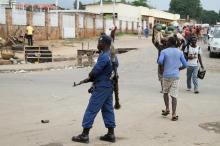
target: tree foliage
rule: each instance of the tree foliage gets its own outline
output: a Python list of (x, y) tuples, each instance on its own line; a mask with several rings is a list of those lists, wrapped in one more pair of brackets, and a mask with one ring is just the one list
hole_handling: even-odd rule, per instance
[(170, 8), (169, 11), (173, 13), (177, 13), (181, 15), (181, 18), (187, 18), (188, 15), (191, 18), (198, 20), (200, 17), (202, 12), (202, 8), (200, 0), (171, 0), (170, 4)]
[(207, 23), (213, 25), (217, 23), (215, 22), (220, 22), (220, 14), (216, 13), (218, 12), (212, 11), (204, 10), (203, 9), (202, 14), (200, 18), (201, 23)]
[(132, 5), (137, 6), (151, 7), (148, 5), (148, 0), (136, 0), (132, 2)]
[[(85, 6), (83, 5), (81, 1), (79, 1), (79, 10), (85, 10)], [(73, 4), (74, 9), (77, 9), (77, 0), (75, 0)]]
[(108, 2), (106, 3), (110, 2), (113, 2), (113, 0), (103, 0), (103, 3)]
[(207, 23), (212, 25), (217, 23), (215, 22), (220, 22), (220, 10), (218, 13), (214, 11), (211, 11), (205, 10), (201, 7), (201, 3), (200, 0), (171, 0), (170, 4), (170, 8), (169, 11), (173, 13), (177, 13), (181, 15), (181, 18), (187, 18), (187, 15), (189, 15), (190, 19), (194, 19), (198, 21), (200, 23)]
[(126, 0), (122, 0), (119, 2), (126, 4), (128, 2)]

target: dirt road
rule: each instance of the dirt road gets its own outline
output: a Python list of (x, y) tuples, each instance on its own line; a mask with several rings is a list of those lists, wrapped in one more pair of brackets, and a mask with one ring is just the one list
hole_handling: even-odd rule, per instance
[[(157, 79), (157, 69), (156, 60), (157, 52), (151, 43), (150, 39), (139, 40), (135, 37), (127, 37), (116, 40), (116, 46), (131, 47), (136, 47), (140, 49), (119, 55), (120, 66), (119, 70), (120, 78), (120, 101), (123, 108), (115, 112), (116, 116), (117, 126), (116, 130), (117, 142), (113, 144), (99, 141), (99, 136), (106, 132), (100, 113), (97, 117), (93, 128), (90, 134), (90, 146), (106, 146), (110, 145), (119, 146), (214, 146), (220, 146), (220, 100), (219, 96), (220, 86), (220, 58), (212, 59), (208, 58), (208, 53), (204, 46), (203, 52), (204, 62), (207, 72), (206, 78), (199, 83), (200, 87), (200, 94), (196, 95), (192, 92), (186, 92), (186, 70), (181, 72), (180, 95), (178, 99), (178, 114), (181, 118), (176, 122), (171, 122), (170, 117), (164, 118), (160, 115), (164, 105), (159, 83)], [(72, 88), (73, 81), (78, 81), (86, 77), (91, 68), (79, 68), (38, 72), (0, 74), (0, 146), (78, 146), (83, 145), (71, 141), (71, 136), (81, 133), (81, 121), (90, 95), (86, 92), (90, 85), (88, 84), (76, 88)], [(45, 118), (51, 121), (45, 125), (40, 122)]]

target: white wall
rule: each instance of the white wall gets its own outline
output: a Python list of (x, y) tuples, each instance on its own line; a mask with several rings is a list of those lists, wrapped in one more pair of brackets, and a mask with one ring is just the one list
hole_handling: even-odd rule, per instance
[(49, 14), (50, 20), (50, 26), (55, 27), (59, 26), (58, 25), (58, 13), (51, 13)]
[(118, 18), (119, 20), (130, 21), (140, 21), (141, 19), (140, 11), (139, 11), (138, 7), (136, 7), (129, 5), (121, 4), (117, 4), (117, 8)]
[(33, 26), (45, 26), (45, 13), (43, 12), (34, 12), (33, 15)]
[[(170, 13), (155, 9), (151, 9), (144, 7), (141, 6), (139, 7), (129, 5), (120, 3), (117, 3), (115, 6), (115, 12), (118, 13), (118, 18), (119, 20), (130, 21), (140, 21), (142, 15), (155, 17), (158, 18), (166, 19), (171, 20), (176, 20), (180, 19), (180, 15), (178, 14), (174, 14)], [(86, 8), (89, 12), (100, 13), (102, 12), (101, 9), (100, 5), (87, 5)], [(113, 11), (113, 4), (103, 4), (103, 12), (106, 13), (112, 13)]]
[(1, 8), (0, 6), (0, 24), (6, 24), (6, 17), (5, 12), (5, 8)]
[(79, 14), (79, 28), (84, 28), (84, 15), (83, 14)]
[(12, 24), (15, 25), (27, 25), (26, 11), (24, 10), (20, 10), (12, 9)]
[(87, 17), (87, 28), (88, 28), (92, 29), (93, 27), (93, 18), (91, 17)]
[(102, 29), (103, 27), (103, 19), (100, 17), (96, 17), (96, 28), (98, 29)]

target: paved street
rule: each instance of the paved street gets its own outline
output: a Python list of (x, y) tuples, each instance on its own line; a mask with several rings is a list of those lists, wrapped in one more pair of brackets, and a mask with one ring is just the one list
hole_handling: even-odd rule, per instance
[[(98, 115), (90, 134), (90, 146), (106, 146), (110, 145), (121, 146), (220, 146), (220, 98), (219, 94), (220, 86), (220, 58), (210, 59), (205, 45), (201, 45), (203, 48), (203, 61), (207, 70), (207, 75), (205, 79), (199, 82), (200, 88), (200, 94), (196, 95), (192, 92), (186, 91), (186, 70), (181, 72), (180, 92), (179, 94), (177, 111), (179, 116), (179, 121), (175, 122), (170, 121), (170, 116), (164, 119), (161, 115), (161, 111), (164, 107), (162, 95), (160, 92), (160, 85), (157, 78), (157, 67), (156, 62), (157, 52), (149, 39), (138, 40), (137, 37), (130, 36), (116, 40), (116, 46), (121, 47), (136, 47), (138, 50), (118, 55), (120, 63), (119, 69), (120, 81), (120, 101), (123, 108), (115, 112), (116, 116), (117, 126), (116, 130), (117, 142), (113, 144), (99, 141), (99, 136), (106, 133), (102, 119), (101, 114)], [(91, 68), (78, 68), (37, 72), (17, 73), (7, 73), (0, 74), (0, 146), (79, 146), (84, 144), (75, 143), (71, 141), (71, 136), (81, 133), (81, 121), (90, 95), (86, 92), (90, 84), (83, 85), (75, 88), (72, 87), (73, 81), (79, 81), (86, 78)], [(51, 122), (44, 124), (40, 123), (42, 119), (47, 119)]]

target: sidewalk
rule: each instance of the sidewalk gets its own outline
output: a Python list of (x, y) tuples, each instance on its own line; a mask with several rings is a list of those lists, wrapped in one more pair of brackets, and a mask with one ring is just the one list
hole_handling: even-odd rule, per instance
[[(49, 47), (53, 54), (53, 58), (54, 62), (45, 63), (33, 64), (22, 64), (4, 65), (0, 65), (0, 73), (18, 72), (35, 71), (40, 71), (54, 69), (59, 69), (72, 68), (77, 65), (76, 64), (77, 50), (82, 48), (83, 45), (83, 49), (96, 49), (97, 47), (97, 38), (93, 38), (91, 39), (87, 39), (79, 41), (80, 40), (71, 40), (73, 39), (67, 40), (58, 40), (44, 41), (36, 42), (36, 45), (45, 45)], [(138, 40), (136, 35), (126, 35), (125, 36), (121, 36), (116, 39), (115, 45), (118, 49), (120, 47), (124, 48), (129, 47), (127, 48), (134, 47), (139, 48), (140, 43), (137, 43), (136, 40), (139, 41), (144, 41), (149, 39), (150, 38), (146, 39)], [(15, 54), (20, 58), (24, 57), (23, 53), (20, 52)]]

